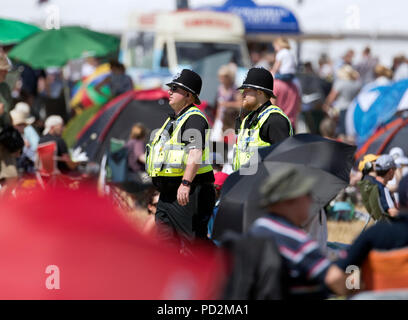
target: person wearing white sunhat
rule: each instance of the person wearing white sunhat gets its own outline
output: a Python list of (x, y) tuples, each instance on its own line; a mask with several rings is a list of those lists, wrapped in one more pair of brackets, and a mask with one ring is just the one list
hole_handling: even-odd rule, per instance
[(24, 133), (23, 131), (24, 138), (28, 143), (28, 147), (34, 152), (36, 151), (39, 141), (40, 137), (39, 135), (32, 125), (35, 121), (35, 117), (31, 116), (30, 111), (30, 107), (27, 103), (23, 102), (18, 102), (12, 111), (16, 112), (16, 111), (20, 112), (23, 116), (25, 120), (24, 122), (25, 124)]
[[(398, 167), (395, 172), (394, 177), (388, 182), (387, 187), (390, 191), (394, 193), (394, 195), (398, 200), (398, 196), (397, 191), (399, 183), (403, 176), (402, 168)], [(400, 161), (404, 158), (405, 158), (403, 149), (399, 147), (394, 147), (390, 149), (389, 154), (394, 160), (397, 165), (401, 165)]]
[(68, 148), (65, 142), (62, 138), (62, 134), (64, 127), (64, 122), (61, 116), (55, 115), (51, 115), (46, 119), (45, 124), (45, 128), (43, 132), (43, 135), (40, 139), (39, 144), (46, 143), (46, 142), (55, 141), (57, 145), (57, 154), (58, 160), (57, 164), (58, 168), (62, 173), (66, 173), (72, 170), (76, 169), (77, 165), (71, 159), (69, 155)]

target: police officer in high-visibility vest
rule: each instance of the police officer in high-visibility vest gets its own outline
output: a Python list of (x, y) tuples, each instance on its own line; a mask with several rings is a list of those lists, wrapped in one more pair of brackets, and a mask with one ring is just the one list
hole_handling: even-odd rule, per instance
[(147, 145), (146, 160), (146, 170), (153, 182), (160, 192), (156, 215), (157, 235), (164, 245), (168, 244), (173, 246), (182, 252), (188, 252), (189, 245), (197, 238), (206, 239), (207, 229), (207, 224), (215, 203), (214, 177), (213, 170), (209, 158), (209, 126), (206, 117), (196, 105), (200, 104), (199, 96), (202, 85), (201, 77), (196, 73), (184, 68), (181, 73), (169, 83), (169, 104), (174, 111), (159, 130), (152, 136), (153, 140)]
[(270, 98), (276, 98), (273, 92), (273, 77), (269, 70), (262, 68), (251, 68), (248, 72), (247, 76), (242, 85), (239, 89), (242, 89), (243, 107), (249, 113), (242, 121), (239, 127), (237, 141), (234, 147), (233, 167), (235, 171), (249, 166), (254, 158), (252, 158), (259, 148), (266, 147), (283, 140), (293, 134), (292, 124), (286, 114), (277, 106), (272, 105)]

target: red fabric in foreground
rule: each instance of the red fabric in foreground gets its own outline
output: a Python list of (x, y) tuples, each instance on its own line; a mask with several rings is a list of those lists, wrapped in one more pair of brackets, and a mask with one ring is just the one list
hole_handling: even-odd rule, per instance
[[(2, 200), (0, 204), (0, 251), (0, 299), (212, 299), (217, 291), (222, 270), (220, 260), (207, 248), (203, 248), (197, 255), (196, 259), (186, 258), (167, 250), (152, 240), (143, 236), (124, 220), (123, 214), (118, 212), (109, 199), (99, 197), (94, 188), (82, 187), (76, 190), (65, 188), (47, 188), (46, 191), (37, 190), (20, 198)], [(47, 276), (57, 275), (54, 271), (50, 274), (46, 273), (46, 267), (54, 264), (59, 269), (60, 289), (46, 289)]]

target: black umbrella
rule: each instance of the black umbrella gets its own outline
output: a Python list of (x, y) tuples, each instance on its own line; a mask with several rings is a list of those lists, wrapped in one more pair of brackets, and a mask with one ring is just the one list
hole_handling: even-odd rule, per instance
[(348, 185), (349, 179), (349, 173), (353, 163), (353, 157), (356, 147), (310, 134), (300, 134), (288, 138), (280, 143), (267, 148), (261, 149), (259, 153), (260, 159), (256, 173), (251, 175), (242, 175), (239, 171), (232, 174), (225, 182), (222, 191), (220, 204), (214, 224), (213, 236), (217, 239), (227, 230), (231, 230), (245, 233), (254, 220), (266, 213), (259, 207), (259, 188), (264, 180), (272, 173), (278, 170), (285, 163), (290, 163), (304, 172), (318, 177), (320, 181), (313, 191), (313, 204), (311, 210), (319, 210), (337, 195), (339, 191)]

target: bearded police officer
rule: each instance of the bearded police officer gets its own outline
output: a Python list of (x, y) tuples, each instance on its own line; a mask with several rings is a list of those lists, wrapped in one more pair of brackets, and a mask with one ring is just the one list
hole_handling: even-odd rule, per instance
[(248, 166), (252, 157), (258, 148), (266, 147), (278, 142), (293, 134), (292, 124), (286, 114), (279, 107), (272, 105), (270, 98), (276, 98), (273, 92), (273, 76), (269, 71), (263, 68), (251, 68), (248, 72), (247, 76), (242, 85), (239, 89), (243, 89), (243, 108), (250, 113), (245, 117), (241, 123), (238, 133), (237, 143), (234, 147), (234, 155), (233, 164), (234, 170), (238, 170), (244, 166)]
[(171, 82), (167, 84), (169, 88), (169, 104), (174, 111), (165, 122), (162, 127), (147, 146), (146, 171), (152, 178), (153, 182), (160, 192), (156, 215), (156, 223), (158, 227), (158, 237), (165, 245), (169, 244), (174, 246), (183, 253), (196, 238), (206, 238), (207, 224), (215, 203), (214, 176), (212, 167), (209, 163), (209, 150), (208, 146), (209, 132), (209, 126), (205, 115), (195, 106), (200, 104), (199, 95), (202, 85), (201, 77), (197, 73), (184, 68), (181, 73)]

